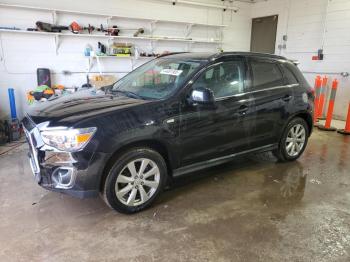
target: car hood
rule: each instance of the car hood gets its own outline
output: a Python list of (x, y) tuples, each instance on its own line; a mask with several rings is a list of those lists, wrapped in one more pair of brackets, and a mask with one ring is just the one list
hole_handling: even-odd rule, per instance
[(50, 126), (69, 126), (74, 125), (80, 121), (113, 113), (117, 110), (120, 110), (151, 102), (152, 101), (132, 98), (127, 97), (122, 94), (107, 94), (103, 91), (97, 91), (93, 89), (80, 91), (70, 95), (58, 97), (56, 97), (47, 101), (33, 106), (28, 110), (27, 114), (34, 122), (36, 124), (48, 121), (50, 122)]

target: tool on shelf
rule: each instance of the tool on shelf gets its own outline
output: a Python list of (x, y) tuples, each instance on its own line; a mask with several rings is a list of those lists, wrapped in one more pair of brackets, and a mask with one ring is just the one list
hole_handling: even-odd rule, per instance
[(101, 24), (99, 28), (97, 28), (97, 31), (104, 32), (107, 34), (105, 35), (114, 36), (118, 36), (120, 31), (116, 25), (115, 25), (110, 28), (106, 28)]
[(17, 30), (17, 31), (22, 29), (15, 27), (10, 27), (0, 26), (0, 29), (3, 30)]
[(91, 34), (96, 28), (93, 26), (89, 24), (87, 25), (89, 26), (83, 28), (88, 31), (89, 34)]
[(101, 56), (107, 55), (107, 47), (103, 44), (100, 42), (98, 42), (98, 51), (96, 55)]
[(133, 45), (131, 44), (126, 43), (124, 44), (118, 43), (114, 43), (110, 46), (109, 50), (109, 54), (113, 56), (124, 57), (128, 57), (132, 56), (133, 52)]
[(141, 28), (137, 29), (137, 30), (134, 34), (134, 35), (132, 36), (137, 37), (141, 34), (145, 34), (143, 33), (145, 32), (143, 28)]
[(141, 34), (144, 34), (145, 31), (144, 28), (120, 28), (116, 25), (111, 26), (113, 27), (108, 27), (106, 28), (101, 24), (97, 31), (104, 32), (107, 34), (105, 35), (115, 36), (119, 36), (119, 33), (122, 31), (134, 31), (136, 32), (132, 35), (135, 37), (137, 37)]
[(73, 21), (70, 25), (69, 27), (70, 31), (74, 34), (78, 34), (82, 32), (84, 29), (84, 28), (80, 26), (77, 22)]
[[(37, 21), (36, 24), (36, 29), (37, 31), (52, 32), (59, 33), (63, 31), (64, 30), (69, 30), (69, 27), (67, 26), (54, 25), (52, 24), (39, 21)], [(29, 31), (32, 31), (30, 30), (26, 29)]]

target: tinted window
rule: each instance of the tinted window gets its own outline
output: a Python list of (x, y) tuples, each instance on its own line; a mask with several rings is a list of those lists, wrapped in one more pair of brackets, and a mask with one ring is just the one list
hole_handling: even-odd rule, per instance
[(277, 64), (275, 63), (262, 61), (258, 61), (253, 60), (251, 63), (253, 78), (253, 88), (256, 89), (261, 89), (278, 86), (282, 86), (284, 84), (283, 77), (283, 76)]
[(207, 70), (197, 79), (193, 85), (193, 89), (200, 88), (208, 88), (212, 90), (214, 94), (215, 98), (219, 98), (233, 95), (238, 94), (243, 92), (244, 86), (244, 63), (241, 61), (231, 61), (229, 62), (224, 62), (214, 66)]
[(284, 75), (286, 80), (287, 80), (288, 84), (298, 84), (298, 82), (296, 78), (289, 68), (288, 68), (284, 65), (282, 65)]

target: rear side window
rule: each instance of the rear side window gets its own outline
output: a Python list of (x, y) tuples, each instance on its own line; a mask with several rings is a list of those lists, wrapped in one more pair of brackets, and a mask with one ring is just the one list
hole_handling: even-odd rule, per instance
[(284, 76), (288, 84), (299, 84), (298, 81), (293, 73), (289, 68), (282, 64), (282, 66), (281, 64), (283, 70)]
[(303, 75), (300, 71), (298, 67), (296, 65), (289, 63), (284, 63), (284, 66), (290, 70), (296, 78), (299, 84), (304, 87), (308, 89), (311, 89), (311, 87)]
[(253, 79), (253, 90), (257, 90), (284, 85), (284, 81), (282, 73), (277, 64), (272, 62), (266, 61), (251, 60), (251, 64)]

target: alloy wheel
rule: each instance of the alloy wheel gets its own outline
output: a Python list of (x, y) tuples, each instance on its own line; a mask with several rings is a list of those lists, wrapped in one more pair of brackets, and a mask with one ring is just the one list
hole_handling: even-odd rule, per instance
[(125, 165), (122, 170), (119, 174), (116, 181), (115, 188), (116, 195), (119, 201), (125, 205), (130, 206), (137, 206), (145, 203), (154, 195), (157, 190), (159, 186), (160, 180), (160, 172), (158, 167), (156, 163), (150, 159), (145, 158), (141, 158), (132, 161)]
[(304, 126), (300, 124), (295, 124), (289, 131), (286, 140), (286, 151), (289, 156), (292, 157), (299, 155), (303, 148), (306, 140), (306, 131)]

